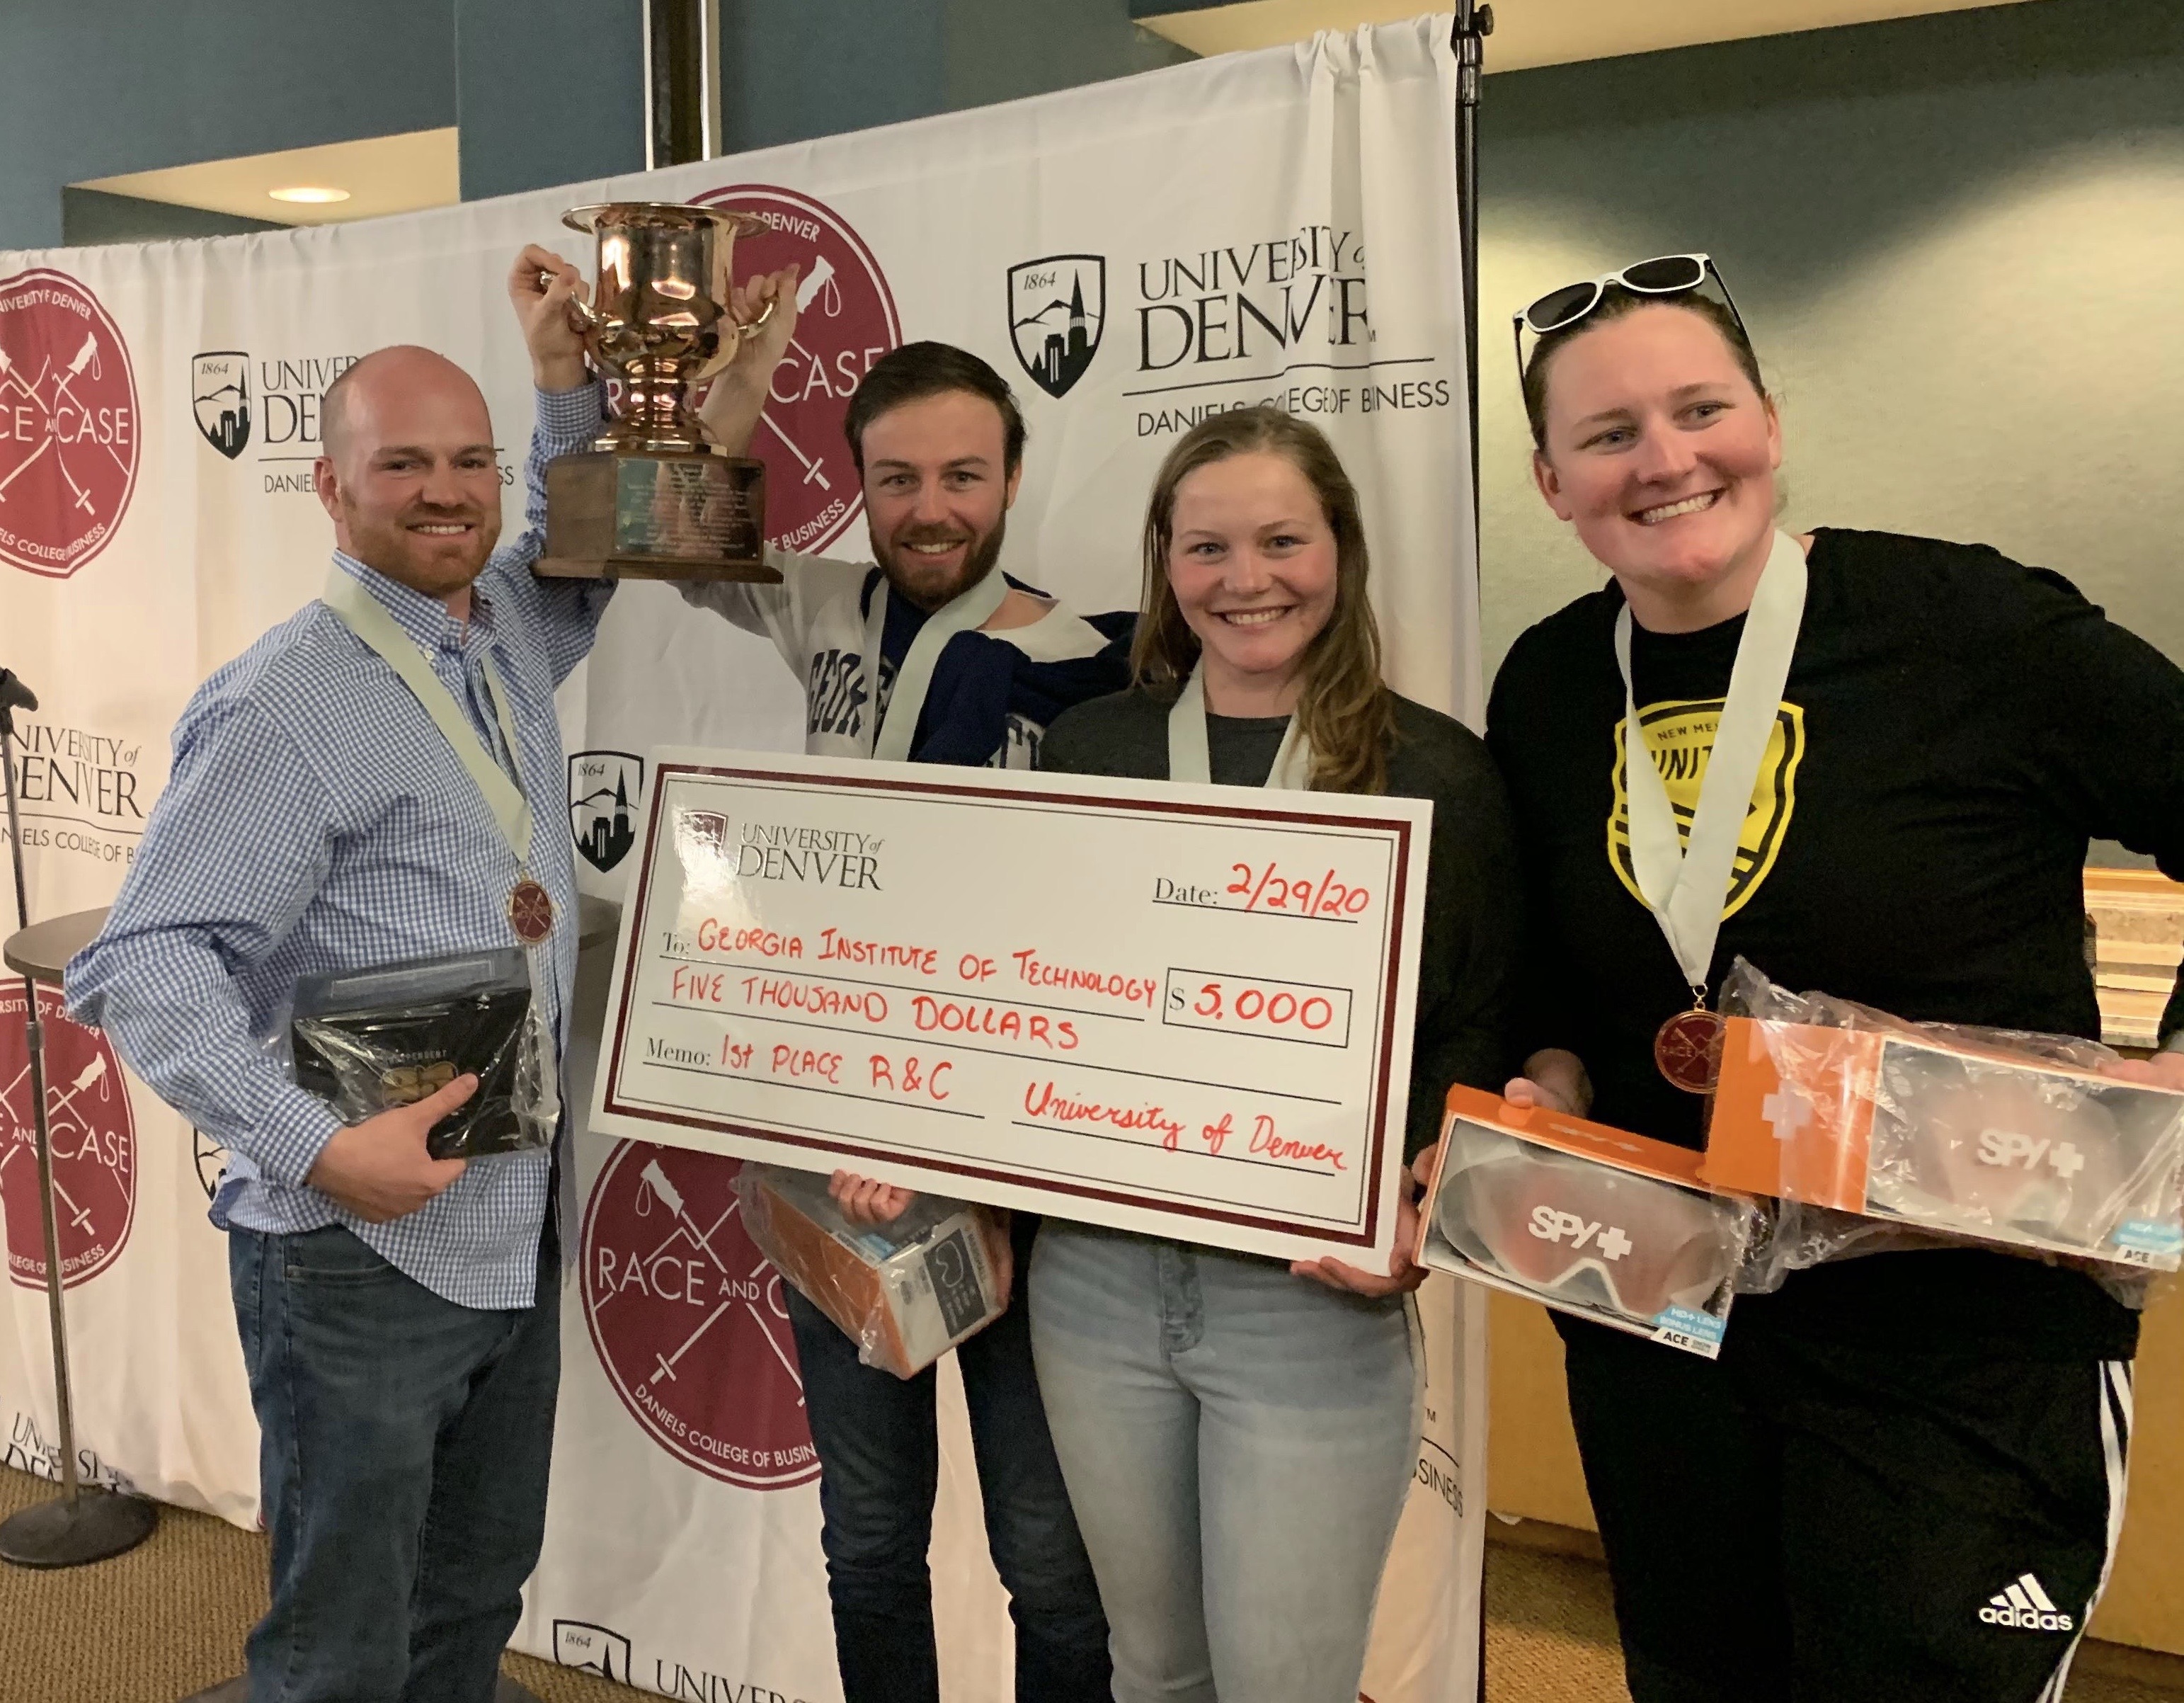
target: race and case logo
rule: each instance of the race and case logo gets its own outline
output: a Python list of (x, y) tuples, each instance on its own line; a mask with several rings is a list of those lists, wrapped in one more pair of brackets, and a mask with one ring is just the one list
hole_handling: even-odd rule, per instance
[(192, 359), (192, 388), (195, 420), (205, 440), (227, 459), (236, 459), (248, 442), (250, 433), (249, 356), (243, 351), (201, 352)]
[(582, 1239), (585, 1315), (601, 1368), (640, 1427), (673, 1457), (710, 1476), (749, 1489), (779, 1489), (809, 1482), (818, 1476), (782, 1278), (744, 1233), (734, 1185), (739, 1163), (677, 1147), (623, 1141), (608, 1159), (590, 1193)]
[(737, 241), (734, 251), (738, 284), (792, 263), (800, 265), (798, 331), (771, 380), (769, 399), (748, 453), (766, 465), (766, 543), (784, 550), (816, 553), (845, 533), (862, 511), (861, 487), (843, 432), (850, 398), (871, 364), (902, 342), (895, 307), (880, 266), (860, 236), (832, 208), (797, 192), (770, 185), (736, 185), (692, 198), (697, 202), (752, 214), (766, 228)]
[(96, 556), (114, 534), (131, 500), (139, 462), (138, 405), (128, 353), (119, 329), (93, 295), (77, 281), (60, 272), (33, 269), (0, 282), (0, 559), (42, 577), (67, 578)]
[(595, 1623), (557, 1618), (553, 1623), (554, 1654), (557, 1664), (607, 1679), (631, 1683), (632, 1644), (628, 1638)]
[(634, 844), (633, 817), (642, 801), (644, 761), (632, 753), (601, 750), (577, 752), (569, 758), (569, 805), (572, 832), (578, 852), (603, 874), (616, 868)]
[(1014, 349), (1027, 374), (1053, 398), (1062, 398), (1089, 367), (1099, 347), (1106, 321), (1106, 263), (1103, 255), (1059, 254), (1011, 266), (1008, 275), (1009, 321)]
[[(107, 1036), (68, 1019), (58, 992), (38, 984), (58, 1241), (65, 1287), (85, 1282), (114, 1262), (130, 1239), (135, 1207), (135, 1136), (126, 1086)], [(47, 1276), (23, 982), (0, 983), (0, 1209), (4, 1210), (10, 1276), (21, 1287), (42, 1287)]]

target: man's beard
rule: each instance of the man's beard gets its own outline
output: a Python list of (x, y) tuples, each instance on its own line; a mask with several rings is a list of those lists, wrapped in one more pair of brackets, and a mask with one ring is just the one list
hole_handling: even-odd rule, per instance
[(954, 529), (924, 528), (904, 529), (895, 544), (884, 544), (876, 533), (871, 538), (875, 556), (894, 591), (930, 614), (982, 581), (995, 568), (1004, 544), (1006, 522), (1005, 513), (990, 532), (973, 540), (959, 568), (939, 570), (922, 565), (908, 544), (954, 539), (959, 535)]
[[(344, 500), (344, 518), (353, 552), (366, 566), (421, 594), (436, 598), (445, 598), (471, 585), (482, 570), (499, 538), (498, 517), (465, 505), (443, 508), (416, 504), (390, 522), (365, 525), (356, 509)], [(432, 548), (431, 536), (409, 531), (411, 522), (432, 522), (468, 524), (476, 528), (469, 537), (467, 549), (459, 556)]]

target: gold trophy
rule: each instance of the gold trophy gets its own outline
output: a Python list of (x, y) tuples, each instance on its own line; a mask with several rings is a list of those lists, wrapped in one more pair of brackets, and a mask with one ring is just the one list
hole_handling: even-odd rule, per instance
[(763, 563), (765, 471), (760, 461), (729, 456), (691, 407), (690, 392), (730, 361), (738, 345), (771, 317), (772, 304), (749, 325), (735, 320), (729, 306), (733, 239), (763, 228), (754, 216), (713, 208), (668, 204), (614, 203), (577, 208), (564, 215), (565, 225), (597, 237), (597, 278), (589, 304), (571, 304), (595, 366), (621, 387), (620, 412), (588, 450), (555, 458), (547, 467), (547, 539), (537, 573), (581, 578), (658, 578), (777, 583), (782, 577)]

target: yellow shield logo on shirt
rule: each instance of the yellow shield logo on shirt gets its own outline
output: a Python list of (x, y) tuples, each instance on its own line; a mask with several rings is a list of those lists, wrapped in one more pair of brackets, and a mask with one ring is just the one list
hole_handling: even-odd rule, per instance
[[(1794, 811), (1796, 776), (1805, 747), (1802, 707), (1785, 701), (1779, 707), (1742, 826), (1723, 916), (1735, 915), (1763, 882), (1774, 863)], [(1641, 707), (1639, 717), (1645, 743), (1665, 784), (1680, 837), (1686, 846), (1724, 702), (1719, 698), (1700, 701), (1665, 701)], [(1641, 903), (1630, 847), (1624, 722), (1617, 723), (1612, 810), (1607, 826), (1607, 847), (1611, 863), (1625, 889)]]

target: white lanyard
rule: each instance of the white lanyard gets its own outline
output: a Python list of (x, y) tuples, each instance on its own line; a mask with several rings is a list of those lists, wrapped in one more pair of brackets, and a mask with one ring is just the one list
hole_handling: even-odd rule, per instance
[(1627, 603), (1617, 617), (1613, 646), (1626, 690), (1622, 737), (1629, 836), (1635, 883), (1665, 935), (1688, 984), (1698, 996), (1705, 987), (1733, 875), (1737, 846), (1785, 688), (1802, 621), (1808, 576), (1805, 551), (1795, 538), (1778, 530), (1748, 610), (1685, 846), (1678, 832), (1668, 792), (1640, 728), (1630, 662), (1632, 617)]
[[(336, 568), (321, 597), (362, 641), (386, 662), (433, 720), (488, 805), (520, 868), (526, 863), (532, 838), (532, 815), (521, 785), (485, 750), (476, 732), (416, 645), (390, 614), (354, 577)], [(509, 707), (510, 698), (488, 653), (483, 660), (493, 708), (511, 762), (521, 764), (521, 750)]]
[(874, 589), (865, 623), (863, 663), (864, 702), (869, 712), (866, 744), (869, 755), (880, 760), (906, 761), (940, 653), (955, 634), (979, 628), (1000, 606), (1009, 590), (1006, 578), (997, 567), (928, 617), (913, 639), (894, 677), (884, 726), (879, 725), (879, 673), (889, 585), (883, 572)]
[[(547, 1025), (544, 992), (551, 980), (541, 960), (552, 936), (554, 908), (544, 889), (526, 873), (534, 819), (522, 788), (484, 749), (484, 745), (416, 645), (360, 582), (336, 567), (321, 598), (364, 644), (384, 660), (432, 719), (484, 800), (518, 865), (518, 879), (510, 895), (510, 922), (524, 952), (532, 986), (529, 1034), (538, 1069), (538, 1100), (533, 1114), (550, 1126), (559, 1125), (558, 1049), (555, 1036)], [(521, 752), (506, 690), (488, 654), (482, 659), (493, 712), (511, 763), (521, 768)], [(536, 902), (537, 933), (527, 933), (516, 907)], [(564, 1209), (564, 1226), (574, 1220)]]
[[(1195, 667), (1184, 681), (1167, 721), (1168, 777), (1171, 780), (1210, 784), (1210, 757), (1203, 688)], [(1263, 785), (1271, 790), (1308, 790), (1312, 763), (1310, 744), (1295, 714), (1291, 716)]]

